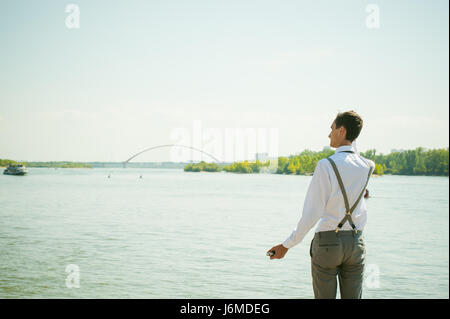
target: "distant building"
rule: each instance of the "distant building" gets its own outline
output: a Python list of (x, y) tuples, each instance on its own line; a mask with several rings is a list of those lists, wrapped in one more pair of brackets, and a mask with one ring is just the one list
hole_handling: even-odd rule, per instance
[[(391, 149), (391, 153), (398, 152), (404, 152), (408, 150), (400, 149)], [(420, 147), (416, 149), (419, 149), (420, 148), (423, 152), (425, 152), (429, 150), (429, 148), (424, 147)]]
[(406, 150), (402, 149), (391, 149), (391, 153), (399, 152), (403, 152)]
[(269, 157), (267, 152), (263, 153), (256, 153), (256, 160), (262, 162), (266, 161), (270, 158)]

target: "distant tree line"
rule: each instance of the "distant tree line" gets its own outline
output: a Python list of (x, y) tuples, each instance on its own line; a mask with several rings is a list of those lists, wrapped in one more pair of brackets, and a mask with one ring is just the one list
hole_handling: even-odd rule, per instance
[(184, 171), (191, 172), (199, 172), (203, 171), (210, 172), (218, 172), (222, 170), (222, 167), (215, 163), (207, 163), (203, 161), (200, 161), (202, 162), (189, 164), (184, 167)]
[(254, 162), (244, 161), (240, 162), (236, 162), (232, 164), (228, 165), (223, 168), (226, 172), (243, 173), (259, 173), (262, 167), (267, 167), (270, 165), (270, 161), (262, 162), (261, 162), (257, 160)]
[[(367, 152), (361, 152), (362, 156), (375, 162), (375, 167), (374, 174), (381, 175), (385, 174), (402, 175), (422, 175), (449, 176), (449, 148), (426, 150), (420, 146), (414, 150), (410, 150), (398, 152), (394, 152), (387, 155), (377, 154), (375, 149), (368, 150)], [(298, 154), (287, 157), (278, 157), (277, 174), (300, 175), (312, 175), (318, 161), (335, 153), (335, 151), (330, 149), (326, 149), (317, 152), (306, 150)], [(224, 166), (212, 163), (208, 163), (202, 162), (194, 164), (190, 164), (185, 167), (185, 171), (192, 171), (196, 172), (203, 171), (215, 172), (222, 171), (238, 173), (259, 173), (262, 167), (269, 167), (270, 161), (264, 163), (257, 161), (255, 162), (243, 161)]]
[(394, 152), (387, 155), (379, 154), (378, 156), (375, 149), (369, 150), (365, 153), (361, 152), (361, 155), (374, 161), (380, 168), (380, 173), (400, 175), (421, 175), (444, 176), (449, 176), (449, 148), (425, 150), (423, 147), (419, 147), (414, 150), (409, 150), (398, 152)]
[[(449, 176), (449, 148), (441, 149), (426, 150), (421, 147), (419, 147), (414, 150), (410, 150), (398, 152), (394, 152), (387, 155), (377, 154), (375, 149), (360, 153), (362, 156), (375, 162), (375, 167), (374, 174), (381, 175), (385, 174), (402, 175), (422, 175)], [(278, 168), (276, 173), (281, 174), (287, 174), (308, 175), (313, 173), (318, 161), (331, 155), (335, 152), (329, 149), (325, 149), (319, 152), (314, 152), (307, 150), (297, 155), (286, 157), (278, 157)]]
[(41, 167), (60, 168), (92, 168), (92, 165), (87, 163), (67, 162), (59, 161), (61, 162), (26, 162), (25, 166), (32, 167)]
[(0, 159), (0, 167), (5, 167), (11, 164), (12, 164), (12, 165), (23, 164), (12, 160), (4, 159)]
[(203, 161), (198, 163), (189, 164), (184, 167), (184, 171), (193, 172), (199, 172), (203, 171), (208, 172), (218, 172), (222, 171), (238, 173), (259, 173), (262, 167), (267, 167), (270, 165), (270, 161), (264, 162), (257, 161), (253, 162), (246, 161), (238, 162), (233, 163), (229, 165), (221, 165), (214, 163), (207, 163)]
[(318, 161), (324, 158), (326, 158), (334, 154), (334, 151), (330, 149), (324, 149), (323, 151), (317, 152), (306, 150), (296, 155), (292, 155), (288, 157), (278, 157), (278, 167), (276, 171), (277, 174), (286, 174), (305, 175), (309, 175), (313, 173)]
[(11, 164), (12, 165), (16, 165), (20, 164), (24, 165), (28, 167), (34, 167), (55, 168), (92, 168), (92, 165), (87, 163), (83, 163), (71, 162), (63, 161), (41, 162), (18, 162), (13, 160), (5, 159), (0, 159), (0, 167), (5, 167)]

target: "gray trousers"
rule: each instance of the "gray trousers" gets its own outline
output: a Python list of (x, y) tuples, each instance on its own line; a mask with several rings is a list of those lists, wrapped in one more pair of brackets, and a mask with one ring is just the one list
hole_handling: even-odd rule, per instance
[(311, 244), (310, 250), (311, 260), (311, 269), (314, 293), (316, 299), (335, 299), (337, 291), (337, 275), (339, 280), (340, 294), (342, 299), (360, 299), (362, 295), (363, 276), (365, 260), (365, 248), (361, 230), (356, 235), (354, 231), (340, 231), (337, 233), (334, 231), (316, 232)]

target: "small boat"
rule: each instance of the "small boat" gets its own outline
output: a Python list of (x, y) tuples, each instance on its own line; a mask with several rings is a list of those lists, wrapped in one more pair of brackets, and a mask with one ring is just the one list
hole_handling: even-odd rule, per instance
[(10, 164), (4, 171), (3, 174), (8, 175), (24, 175), (28, 173), (28, 172), (27, 168), (23, 165), (22, 164), (14, 165)]

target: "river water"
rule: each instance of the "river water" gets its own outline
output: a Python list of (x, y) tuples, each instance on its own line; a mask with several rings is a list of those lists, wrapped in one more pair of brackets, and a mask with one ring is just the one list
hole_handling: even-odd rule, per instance
[[(62, 169), (30, 168), (27, 177), (0, 175), (0, 298), (313, 298), (310, 267), (309, 246), (314, 230), (310, 231), (304, 241), (290, 250), (283, 260), (270, 260), (264, 253), (271, 247), (282, 242), (292, 231), (299, 220), (305, 194), (311, 177), (264, 174), (244, 175), (228, 173), (190, 173), (175, 169)], [(372, 197), (365, 201), (368, 209), (368, 223), (364, 231), (367, 254), (366, 275), (363, 298), (449, 298), (449, 177), (382, 176), (372, 178), (368, 186)]]

